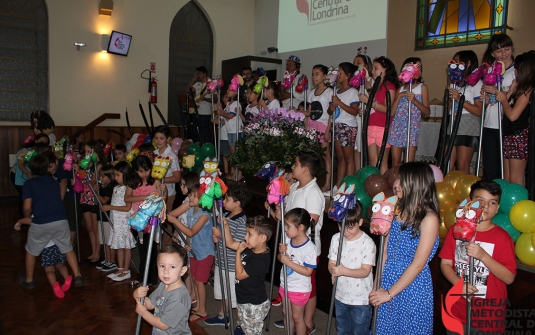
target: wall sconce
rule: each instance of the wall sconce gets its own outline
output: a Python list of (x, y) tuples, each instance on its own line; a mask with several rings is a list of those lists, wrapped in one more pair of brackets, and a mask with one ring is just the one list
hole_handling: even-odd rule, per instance
[(107, 51), (108, 46), (110, 38), (110, 35), (106, 34), (102, 34), (101, 36), (102, 38), (101, 43), (102, 49), (101, 47), (101, 52), (106, 53)]
[(99, 15), (111, 17), (113, 9), (113, 1), (111, 0), (101, 0), (99, 4)]
[(79, 42), (74, 42), (74, 44), (77, 48), (78, 52), (80, 49), (80, 47), (85, 47), (86, 45), (85, 43)]

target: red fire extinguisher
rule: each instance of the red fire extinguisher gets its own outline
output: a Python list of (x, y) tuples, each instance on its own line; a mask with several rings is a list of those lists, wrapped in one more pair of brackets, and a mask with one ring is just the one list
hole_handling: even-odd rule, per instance
[(150, 102), (153, 103), (157, 103), (157, 84), (156, 77), (154, 77), (151, 82), (150, 98)]

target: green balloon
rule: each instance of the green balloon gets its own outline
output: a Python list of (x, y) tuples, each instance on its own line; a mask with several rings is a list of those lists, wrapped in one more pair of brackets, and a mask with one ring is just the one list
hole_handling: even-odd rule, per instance
[(374, 166), (366, 166), (357, 171), (356, 175), (359, 179), (362, 185), (364, 185), (365, 180), (371, 175), (374, 174), (380, 174), (380, 170)]
[(191, 155), (196, 155), (200, 153), (201, 152), (201, 148), (198, 144), (194, 143), (193, 143), (189, 145), (187, 149), (187, 153)]
[(205, 157), (215, 157), (215, 148), (213, 144), (211, 143), (205, 143), (201, 148), (201, 152), (204, 156)]
[(500, 212), (504, 214), (509, 214), (510, 211), (514, 204), (522, 200), (528, 200), (528, 192), (526, 188), (518, 184), (509, 183), (502, 188), (502, 194), (500, 202)]
[(372, 198), (367, 195), (365, 191), (363, 186), (360, 186), (355, 188), (355, 198), (361, 203), (363, 211), (363, 213), (365, 213), (367, 209), (371, 204), (372, 202)]
[(509, 214), (497, 214), (492, 220), (493, 224), (494, 223), (505, 230), (511, 237), (515, 242), (519, 238), (522, 233), (515, 228), (512, 224), (509, 218)]
[(346, 190), (350, 185), (354, 185), (355, 189), (360, 188), (362, 188), (362, 184), (357, 176), (349, 175), (343, 178), (340, 185), (344, 184), (345, 182), (346, 186)]
[(507, 180), (504, 179), (494, 179), (496, 180), (492, 180), (495, 182), (500, 185), (500, 187), (502, 188), (502, 192), (504, 187), (505, 186), (507, 185), (510, 184)]

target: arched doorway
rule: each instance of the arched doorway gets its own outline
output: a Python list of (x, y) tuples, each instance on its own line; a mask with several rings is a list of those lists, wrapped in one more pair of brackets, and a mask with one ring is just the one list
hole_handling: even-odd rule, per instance
[(178, 125), (184, 125), (186, 117), (180, 110), (180, 106), (177, 95), (185, 93), (187, 85), (195, 71), (195, 67), (204, 66), (207, 68), (209, 77), (212, 75), (213, 63), (213, 36), (211, 24), (199, 6), (195, 1), (190, 1), (177, 13), (171, 25), (169, 55), (169, 62), (168, 123)]

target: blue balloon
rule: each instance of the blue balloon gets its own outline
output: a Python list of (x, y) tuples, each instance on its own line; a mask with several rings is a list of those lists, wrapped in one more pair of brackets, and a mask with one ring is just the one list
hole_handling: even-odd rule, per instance
[(144, 143), (152, 143), (152, 139), (151, 137), (147, 135), (144, 140)]

